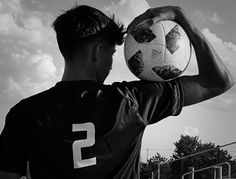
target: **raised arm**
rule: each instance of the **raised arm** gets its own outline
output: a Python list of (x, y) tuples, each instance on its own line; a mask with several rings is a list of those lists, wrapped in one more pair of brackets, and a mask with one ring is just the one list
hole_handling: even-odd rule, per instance
[(182, 8), (174, 6), (167, 6), (163, 7), (155, 8), (148, 10), (143, 14), (134, 19), (128, 27), (128, 32), (137, 24), (143, 20), (149, 18), (155, 18), (156, 21), (167, 20), (171, 20), (176, 22), (181, 25), (186, 32), (195, 50), (196, 54), (199, 71), (199, 74), (194, 76), (185, 76), (179, 77), (183, 85), (184, 93), (184, 106), (191, 105), (208, 99), (214, 97), (223, 93), (232, 87), (234, 83), (233, 79), (230, 73), (220, 58), (206, 38), (204, 36), (194, 25), (186, 16)]

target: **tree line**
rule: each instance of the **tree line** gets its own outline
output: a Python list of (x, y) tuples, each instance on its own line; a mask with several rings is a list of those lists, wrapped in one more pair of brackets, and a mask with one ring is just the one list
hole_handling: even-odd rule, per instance
[[(236, 162), (234, 157), (230, 155), (228, 151), (221, 148), (212, 142), (208, 142), (204, 143), (200, 140), (198, 136), (181, 135), (180, 139), (174, 143), (175, 147), (173, 153), (169, 159), (162, 156), (158, 153), (149, 159), (145, 162), (141, 162), (141, 169), (140, 171), (141, 179), (150, 179), (152, 178), (157, 179), (158, 173), (158, 164), (161, 164), (160, 170), (160, 179), (181, 179), (183, 174), (190, 171), (190, 167), (194, 167), (194, 170), (196, 170), (221, 163), (225, 162), (229, 162), (231, 166), (231, 177), (236, 179)], [(209, 179), (213, 178), (214, 174), (214, 170), (210, 169), (201, 172), (195, 173), (195, 179)], [(223, 176), (228, 176), (228, 166), (223, 164), (222, 168), (222, 172)], [(198, 155), (195, 155), (191, 157), (185, 157), (196, 153), (206, 151)], [(184, 157), (186, 158), (179, 160), (177, 160)]]

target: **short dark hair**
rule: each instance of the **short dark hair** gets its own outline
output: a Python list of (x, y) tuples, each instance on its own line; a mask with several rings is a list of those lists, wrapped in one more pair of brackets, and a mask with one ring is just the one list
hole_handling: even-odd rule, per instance
[(85, 5), (75, 5), (74, 7), (66, 11), (62, 14), (56, 18), (52, 25), (55, 31), (57, 36), (57, 40), (60, 50), (62, 54), (65, 58), (70, 58), (73, 56), (76, 49), (79, 45), (83, 45), (90, 40), (97, 38), (100, 38), (114, 45), (120, 45), (123, 43), (125, 31), (123, 25), (115, 20), (114, 15), (109, 17), (99, 10), (89, 6)]

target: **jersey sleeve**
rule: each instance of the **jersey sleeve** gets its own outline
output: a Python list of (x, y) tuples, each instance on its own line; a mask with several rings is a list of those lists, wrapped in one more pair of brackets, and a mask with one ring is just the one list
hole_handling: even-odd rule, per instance
[(6, 117), (5, 125), (3, 130), (0, 136), (0, 170), (8, 172), (16, 173), (21, 175), (25, 175), (27, 162), (25, 150), (23, 146), (19, 135), (19, 131), (17, 125), (19, 124), (15, 121), (20, 120), (21, 116), (15, 106), (9, 112)]
[(131, 96), (137, 103), (139, 113), (147, 125), (148, 124), (152, 124), (157, 122), (164, 118), (165, 118), (169, 116), (174, 116), (178, 115), (181, 111), (183, 106), (183, 92), (182, 85), (179, 79), (178, 79), (167, 82), (158, 82), (142, 81), (126, 82), (127, 87), (129, 92)]

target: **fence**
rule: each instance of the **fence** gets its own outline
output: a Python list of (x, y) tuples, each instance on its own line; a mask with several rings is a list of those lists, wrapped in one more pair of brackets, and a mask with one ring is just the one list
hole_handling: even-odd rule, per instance
[[(225, 162), (215, 165), (199, 169), (200, 170), (194, 170), (190, 172), (184, 173), (186, 174), (183, 174), (181, 178), (184, 179), (185, 179), (185, 176), (187, 176), (191, 174), (191, 179), (194, 179), (194, 174), (200, 172), (211, 169), (214, 169), (214, 179), (218, 179), (216, 178), (222, 179), (223, 177), (222, 171), (222, 167), (223, 165), (227, 165), (228, 167), (228, 179), (231, 179), (231, 166), (229, 162)], [(216, 171), (219, 170), (219, 172)], [(216, 174), (219, 173), (218, 175)]]
[[(158, 164), (157, 177), (159, 179), (161, 179), (161, 167), (164, 165), (168, 164), (178, 161), (182, 162), (181, 163), (182, 166), (183, 161), (191, 157), (194, 157), (200, 155), (204, 153), (210, 152), (217, 149), (217, 156), (212, 157), (213, 159), (217, 159), (217, 160), (219, 164), (220, 159), (219, 152), (221, 148), (223, 148), (234, 145), (235, 143), (236, 145), (236, 142), (232, 142), (224, 145), (218, 146), (215, 148), (210, 149), (206, 150), (196, 153), (186, 156), (170, 161), (165, 162), (161, 163)], [(212, 156), (209, 156), (209, 160), (211, 159), (210, 157)], [(212, 166), (217, 166), (218, 164), (214, 165)], [(230, 171), (230, 176), (231, 174), (231, 169)], [(205, 168), (204, 166), (203, 168)], [(200, 170), (199, 168), (198, 170)]]

